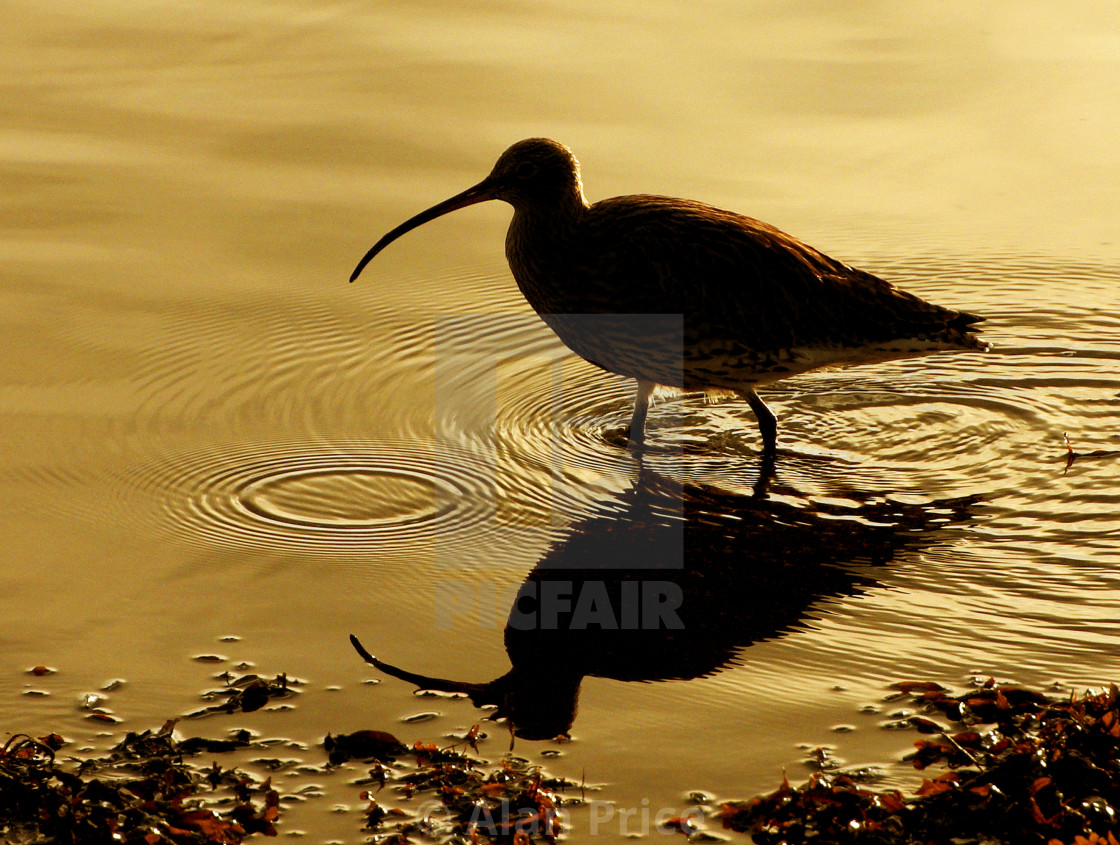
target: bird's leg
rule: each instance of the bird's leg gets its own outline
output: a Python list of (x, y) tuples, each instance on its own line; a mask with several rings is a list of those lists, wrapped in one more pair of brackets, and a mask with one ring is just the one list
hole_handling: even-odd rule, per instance
[(655, 385), (649, 381), (638, 379), (634, 408), (629, 430), (629, 442), (628, 446), (635, 449), (636, 453), (641, 454), (644, 444), (644, 427), (647, 414), (649, 399)]
[(768, 488), (775, 474), (775, 451), (764, 451), (761, 458), (758, 479), (753, 487), (753, 498), (760, 499), (765, 499), (769, 498)]
[(739, 393), (748, 403), (756, 417), (763, 441), (764, 454), (773, 455), (776, 451), (776, 442), (777, 428), (776, 417), (754, 390), (748, 389)]

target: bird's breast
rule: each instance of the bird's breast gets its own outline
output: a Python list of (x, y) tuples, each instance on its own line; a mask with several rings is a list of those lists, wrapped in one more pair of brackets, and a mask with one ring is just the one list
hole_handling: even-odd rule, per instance
[(604, 369), (625, 376), (647, 380), (669, 386), (684, 387), (686, 362), (683, 315), (665, 314), (632, 314), (539, 312), (542, 318), (572, 352)]

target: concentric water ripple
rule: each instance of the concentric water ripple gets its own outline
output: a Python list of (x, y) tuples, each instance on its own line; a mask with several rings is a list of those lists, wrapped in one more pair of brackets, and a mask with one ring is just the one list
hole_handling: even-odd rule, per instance
[(420, 554), (470, 541), (495, 517), (495, 495), (492, 470), (470, 455), (401, 445), (352, 443), (253, 450), (248, 448), (182, 456), (145, 473), (143, 483), (162, 492), (162, 515), (167, 529), (191, 542), (206, 545), (264, 548), (323, 553), (366, 551), (392, 557)]
[(384, 527), (399, 528), (443, 517), (454, 508), (455, 498), (464, 491), (444, 487), (441, 479), (399, 469), (345, 466), (346, 460), (323, 460), (323, 467), (304, 467), (248, 483), (238, 491), (237, 502), (254, 515), (271, 521), (318, 530), (367, 530)]

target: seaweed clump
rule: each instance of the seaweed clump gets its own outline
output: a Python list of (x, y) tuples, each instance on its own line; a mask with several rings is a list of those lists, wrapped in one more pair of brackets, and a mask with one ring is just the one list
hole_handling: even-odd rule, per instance
[(720, 813), (725, 828), (748, 833), (761, 845), (829, 842), (868, 845), (924, 845), (931, 842), (996, 843), (1027, 845), (1120, 845), (1120, 698), (1117, 687), (1055, 701), (1039, 693), (991, 680), (963, 694), (954, 696), (933, 682), (902, 682), (894, 687), (924, 707), (928, 715), (909, 718), (909, 725), (923, 734), (909, 758), (919, 771), (937, 765), (947, 770), (922, 782), (915, 795), (906, 797), (898, 790), (876, 790), (861, 784), (855, 775), (815, 772), (804, 785), (794, 788), (786, 781), (771, 795), (725, 804)]
[[(367, 789), (362, 795), (369, 803), (366, 812), (366, 828), (377, 833), (381, 842), (408, 842), (413, 835), (436, 839), (464, 837), (471, 842), (518, 843), (553, 841), (563, 833), (563, 807), (581, 800), (562, 797), (561, 792), (578, 785), (565, 779), (551, 776), (522, 758), (508, 755), (496, 764), (488, 764), (456, 746), (444, 747), (418, 742), (406, 751), (416, 762), (402, 772), (381, 766), (378, 753), (365, 784), (378, 784), (377, 793), (391, 780), (393, 792), (406, 801), (421, 799), (416, 811), (410, 816), (398, 809), (386, 811), (376, 800), (375, 791)], [(463, 739), (477, 752), (476, 739), (480, 737), (477, 724)], [(339, 746), (339, 738), (332, 741), (336, 760), (341, 748), (354, 747), (353, 738)]]
[(173, 719), (156, 731), (130, 732), (103, 758), (84, 760), (72, 772), (58, 763), (54, 754), (66, 743), (57, 733), (39, 738), (15, 734), (0, 749), (0, 836), (6, 841), (68, 843), (95, 843), (112, 842), (148, 845), (211, 843), (236, 845), (252, 834), (277, 835), (273, 823), (279, 814), (279, 796), (268, 780), (262, 781), (236, 769), (194, 766), (183, 759), (192, 753), (213, 750), (201, 739), (177, 741), (171, 736), (176, 723)]

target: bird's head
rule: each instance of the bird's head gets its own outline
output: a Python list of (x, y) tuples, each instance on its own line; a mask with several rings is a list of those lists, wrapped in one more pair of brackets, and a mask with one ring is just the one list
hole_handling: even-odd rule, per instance
[(579, 163), (569, 148), (548, 138), (531, 138), (516, 143), (506, 150), (499, 158), (491, 172), (479, 187), (488, 185), (494, 199), (501, 199), (515, 206), (543, 203), (552, 204), (562, 202), (574, 196), (583, 199)]
[(586, 208), (578, 162), (568, 147), (548, 138), (532, 138), (516, 142), (500, 156), (490, 174), (480, 183), (412, 217), (383, 236), (366, 254), (356, 267), (350, 280), (354, 281), (368, 262), (393, 241), (409, 231), (433, 219), (466, 206), (490, 200), (504, 200), (519, 209), (541, 206), (560, 209), (574, 204)]

